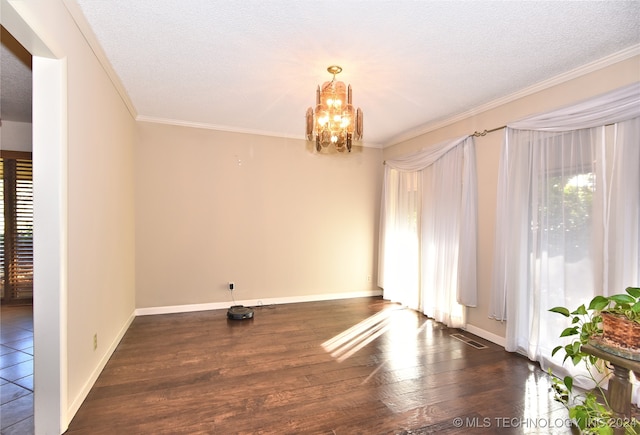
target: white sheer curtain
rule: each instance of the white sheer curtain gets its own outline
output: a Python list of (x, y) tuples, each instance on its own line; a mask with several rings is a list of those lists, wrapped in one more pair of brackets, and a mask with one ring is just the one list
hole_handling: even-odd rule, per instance
[(640, 278), (638, 274), (640, 188), (640, 83), (632, 85), (574, 106), (508, 125), (502, 151), (499, 177), (494, 268), (490, 317), (507, 321), (506, 350), (525, 353), (530, 359), (540, 361), (543, 368), (552, 367), (556, 373), (578, 375), (584, 372), (570, 364), (562, 365), (563, 354), (551, 358), (551, 350), (560, 343), (559, 334), (566, 326), (566, 319), (547, 310), (560, 305), (572, 308), (588, 302), (594, 295), (621, 293), (628, 286), (639, 286)]
[(381, 215), (378, 285), (384, 289), (384, 298), (392, 301), (396, 301), (415, 309), (419, 309), (420, 267), (420, 246), (419, 239), (420, 229), (422, 178), (419, 171), (404, 172), (385, 166)]
[[(603, 286), (607, 294), (621, 293), (623, 289), (629, 286), (640, 287), (640, 117), (615, 124), (611, 161), (613, 168), (608, 175), (607, 182), (609, 195), (606, 199), (605, 208), (605, 237), (604, 241), (605, 267), (603, 278)], [(633, 402), (640, 407), (640, 380), (632, 374), (633, 390)]]
[(384, 290), (384, 298), (402, 303), (452, 327), (465, 326), (465, 312), (464, 305), (475, 306), (477, 297), (476, 280), (477, 196), (474, 138), (466, 136), (438, 144), (423, 151), (385, 162), (385, 173), (381, 206), (379, 284)]
[(609, 158), (612, 162), (613, 168), (607, 176), (607, 185), (610, 186), (605, 210), (607, 234), (604, 251), (607, 255), (604, 265), (609, 265), (603, 278), (603, 287), (607, 289), (607, 293), (619, 293), (628, 286), (638, 286), (640, 279), (640, 250), (638, 246), (640, 242), (640, 117), (615, 124), (612, 154)]
[(499, 198), (498, 224), (496, 235), (502, 255), (495, 267), (494, 286), (503, 290), (504, 301), (499, 305), (507, 311), (491, 313), (497, 318), (507, 320), (506, 350), (522, 352), (546, 366), (552, 350), (558, 343), (558, 335), (564, 328), (564, 319), (556, 314), (548, 313), (548, 309), (560, 305), (572, 308), (590, 300), (597, 292), (593, 273), (600, 265), (593, 265), (591, 234), (603, 225), (601, 207), (595, 204), (595, 163), (599, 149), (597, 141), (602, 129), (586, 129), (573, 132), (555, 133), (508, 129), (504, 160), (507, 167), (499, 182), (506, 183), (504, 190), (505, 197)]

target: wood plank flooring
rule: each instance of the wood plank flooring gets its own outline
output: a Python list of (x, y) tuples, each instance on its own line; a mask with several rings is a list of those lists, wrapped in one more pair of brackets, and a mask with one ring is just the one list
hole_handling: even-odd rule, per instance
[(466, 332), (462, 334), (488, 347), (480, 350), (450, 336), (461, 331), (447, 328), (420, 314), (374, 297), (295, 304), (256, 308), (253, 320), (227, 320), (225, 310), (137, 317), (71, 423), (66, 434), (343, 434), (572, 433), (566, 425), (567, 414), (562, 405), (553, 401), (548, 377), (536, 364)]

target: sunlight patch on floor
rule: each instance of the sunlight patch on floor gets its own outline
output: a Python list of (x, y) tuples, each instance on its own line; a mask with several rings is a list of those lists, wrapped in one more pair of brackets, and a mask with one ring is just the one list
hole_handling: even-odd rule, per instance
[(330, 339), (322, 343), (322, 347), (334, 357), (339, 363), (347, 359), (388, 330), (390, 323), (391, 317), (395, 311), (404, 309), (400, 307), (392, 307), (381, 311), (368, 318)]

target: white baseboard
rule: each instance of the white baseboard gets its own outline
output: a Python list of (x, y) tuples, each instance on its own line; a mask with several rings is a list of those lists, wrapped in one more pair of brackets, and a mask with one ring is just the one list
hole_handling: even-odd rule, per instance
[(136, 316), (135, 312), (132, 312), (130, 316), (120, 330), (103, 355), (98, 365), (92, 373), (90, 377), (84, 385), (79, 393), (70, 405), (67, 411), (68, 415), (68, 421), (70, 422), (75, 415), (86, 398), (109, 360)]
[(345, 299), (364, 297), (382, 296), (382, 290), (371, 290), (355, 292), (299, 296), (245, 300), (239, 300), (234, 303), (226, 302), (221, 302), (197, 304), (167, 306), (157, 307), (139, 308), (135, 310), (135, 315), (140, 316), (189, 312), (226, 309), (233, 305), (242, 305), (251, 307), (295, 303)]
[(477, 327), (471, 325), (467, 325), (467, 327), (463, 329), (477, 336), (487, 340), (500, 346), (505, 347), (506, 343), (505, 338), (489, 332)]

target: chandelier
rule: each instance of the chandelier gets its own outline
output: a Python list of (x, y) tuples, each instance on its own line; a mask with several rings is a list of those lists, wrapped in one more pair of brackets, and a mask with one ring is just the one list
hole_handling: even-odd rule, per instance
[(315, 147), (318, 152), (325, 150), (332, 144), (338, 152), (344, 152), (345, 149), (351, 152), (352, 142), (362, 139), (363, 127), (363, 114), (360, 108), (354, 109), (352, 102), (352, 95), (351, 84), (347, 88), (344, 83), (336, 80), (336, 75), (342, 71), (342, 67), (334, 65), (327, 68), (328, 72), (334, 75), (330, 82), (326, 82), (317, 87), (315, 113), (312, 107), (307, 108), (306, 117), (306, 137), (309, 142), (315, 140)]

